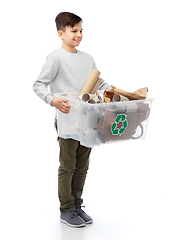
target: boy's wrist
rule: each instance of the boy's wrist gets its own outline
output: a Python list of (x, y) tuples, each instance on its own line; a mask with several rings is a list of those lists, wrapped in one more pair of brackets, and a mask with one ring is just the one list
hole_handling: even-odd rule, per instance
[(53, 98), (50, 105), (54, 107), (55, 107), (54, 102), (55, 98)]
[(56, 97), (54, 97), (51, 95), (47, 95), (45, 99), (46, 103), (50, 104), (52, 107), (52, 100)]

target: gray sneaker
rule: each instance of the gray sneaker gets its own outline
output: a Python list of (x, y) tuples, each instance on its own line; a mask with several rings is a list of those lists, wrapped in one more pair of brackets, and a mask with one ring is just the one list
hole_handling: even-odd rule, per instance
[(84, 220), (79, 216), (77, 214), (76, 210), (71, 210), (69, 211), (61, 214), (60, 219), (61, 222), (66, 224), (71, 227), (84, 227), (86, 224)]
[(84, 220), (86, 224), (88, 224), (93, 223), (93, 219), (82, 210), (81, 208), (85, 206), (79, 206), (81, 207), (77, 207), (76, 210), (76, 214)]

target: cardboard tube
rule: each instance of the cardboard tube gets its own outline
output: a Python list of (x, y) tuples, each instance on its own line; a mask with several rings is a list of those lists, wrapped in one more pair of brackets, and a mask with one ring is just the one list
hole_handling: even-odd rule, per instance
[(129, 99), (128, 98), (118, 94), (115, 94), (113, 97), (112, 101), (115, 102), (125, 101), (129, 101)]
[(86, 94), (83, 94), (82, 99), (82, 101), (86, 102), (87, 101), (90, 99), (90, 95), (88, 93), (84, 93)]
[(96, 102), (99, 101), (99, 97), (95, 95), (86, 93), (86, 95), (85, 93), (82, 97), (82, 101), (86, 102), (91, 99), (92, 99)]
[(99, 100), (95, 103), (100, 104), (98, 103), (103, 103), (103, 101), (101, 100)]
[(88, 103), (95, 104), (96, 103), (94, 99), (90, 99), (89, 98)]
[(93, 70), (90, 75), (83, 88), (82, 91), (81, 91), (79, 96), (85, 94), (85, 93), (89, 93), (94, 94), (101, 82), (101, 79), (99, 78), (100, 72), (98, 70), (94, 69)]

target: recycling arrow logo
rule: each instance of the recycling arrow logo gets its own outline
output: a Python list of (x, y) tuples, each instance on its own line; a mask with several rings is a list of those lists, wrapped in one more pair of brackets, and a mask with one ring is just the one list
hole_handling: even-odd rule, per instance
[(114, 122), (111, 123), (111, 131), (112, 135), (117, 135), (121, 136), (125, 131), (128, 126), (127, 115), (123, 114), (118, 114), (115, 119)]

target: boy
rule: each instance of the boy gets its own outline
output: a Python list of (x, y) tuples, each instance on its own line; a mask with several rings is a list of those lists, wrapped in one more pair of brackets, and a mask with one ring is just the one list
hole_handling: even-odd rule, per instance
[[(80, 43), (82, 39), (82, 19), (78, 16), (72, 13), (64, 12), (58, 14), (55, 20), (59, 37), (62, 39), (62, 47), (49, 54), (43, 67), (38, 77), (33, 86), (33, 88), (36, 94), (47, 103), (56, 108), (65, 114), (68, 114), (71, 108), (67, 100), (60, 98), (54, 98), (54, 93), (81, 92), (82, 89), (93, 69), (97, 69), (93, 58), (88, 54), (75, 49)], [(61, 222), (73, 227), (81, 227), (93, 222), (92, 218), (85, 213), (81, 208), (83, 201), (81, 197), (89, 164), (89, 156), (92, 149), (81, 145), (80, 142), (73, 139), (64, 139), (59, 137), (58, 139), (60, 148), (60, 164), (58, 172), (58, 194), (60, 202), (60, 210), (61, 214), (60, 218)], [(110, 87), (103, 79), (98, 89), (108, 89)], [(51, 87), (49, 92), (47, 88), (48, 84)]]

